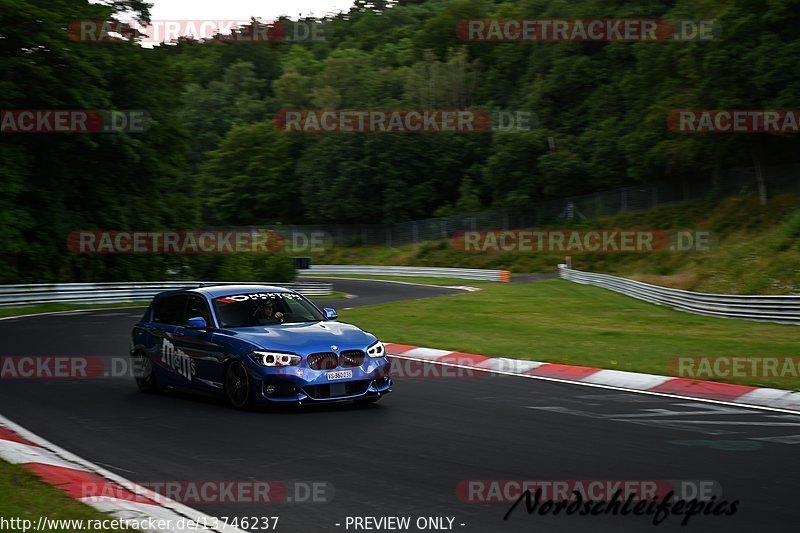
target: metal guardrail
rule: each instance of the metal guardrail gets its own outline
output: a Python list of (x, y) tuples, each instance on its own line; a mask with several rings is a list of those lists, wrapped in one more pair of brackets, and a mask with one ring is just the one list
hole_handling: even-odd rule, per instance
[(573, 282), (598, 286), (645, 301), (683, 311), (710, 316), (792, 324), (800, 324), (800, 295), (732, 295), (701, 293), (657, 286), (637, 281), (604, 274), (584, 272), (571, 269), (562, 264), (559, 268), (560, 277)]
[[(167, 281), (166, 282), (84, 283), (4, 285), (0, 285), (0, 307), (6, 307), (53, 303), (115, 303), (148, 300), (158, 293), (166, 290), (182, 288), (194, 288), (210, 285), (231, 285), (237, 283), (231, 282)], [(262, 284), (290, 288), (310, 297), (331, 295), (333, 291), (333, 284), (324, 282), (301, 282), (299, 283), (258, 283)], [(241, 282), (249, 284), (254, 282)]]
[(510, 282), (510, 272), (502, 270), (426, 267), (350, 265), (313, 265), (302, 273), (317, 274), (347, 274), (403, 276), (443, 277), (478, 280)]

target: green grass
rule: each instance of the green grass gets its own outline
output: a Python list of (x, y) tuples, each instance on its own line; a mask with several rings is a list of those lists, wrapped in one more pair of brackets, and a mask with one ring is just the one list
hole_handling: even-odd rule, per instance
[(149, 300), (145, 302), (102, 303), (94, 304), (47, 304), (9, 308), (0, 308), (0, 317), (8, 317), (22, 315), (67, 311), (77, 310), (111, 308), (140, 307), (145, 307), (149, 304)]
[[(772, 197), (767, 207), (761, 207), (755, 197), (729, 198), (719, 202), (700, 201), (588, 221), (548, 225), (548, 229), (645, 229), (711, 231), (718, 240), (717, 245), (712, 251), (642, 253), (572, 254), (573, 266), (578, 269), (632, 277), (656, 284), (703, 292), (751, 294), (800, 294), (800, 199), (797, 195), (785, 194)], [(518, 273), (531, 272), (554, 272), (558, 263), (563, 262), (563, 253), (467, 253), (454, 249), (447, 240), (392, 247), (347, 246), (335, 247), (312, 256), (313, 264), (346, 264), (420, 266), (502, 269)]]
[[(63, 492), (42, 482), (37, 476), (19, 466), (10, 464), (0, 460), (0, 517), (8, 519), (17, 518), (30, 520), (35, 528), (41, 516), (56, 520), (62, 519), (67, 520), (111, 520), (112, 516), (96, 510), (71, 498)], [(107, 532), (123, 532), (131, 533), (137, 531), (132, 529), (103, 529)], [(55, 532), (72, 532), (78, 530), (70, 528), (47, 530)]]
[[(522, 284), (484, 284), (483, 291), (341, 311), (341, 318), (374, 333), (387, 341), (480, 354), (667, 375), (669, 358), (682, 355), (706, 356), (725, 355), (800, 355), (800, 329), (794, 326), (698, 316), (647, 303), (603, 289), (559, 280), (547, 280)], [(800, 378), (736, 378), (729, 381), (734, 383), (800, 390)]]

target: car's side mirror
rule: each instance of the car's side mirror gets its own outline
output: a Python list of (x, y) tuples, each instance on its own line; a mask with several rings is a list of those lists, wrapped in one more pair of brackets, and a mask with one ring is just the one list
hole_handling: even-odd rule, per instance
[(206, 321), (203, 317), (194, 317), (188, 319), (184, 327), (188, 329), (194, 329), (199, 330), (208, 329), (208, 325)]
[(324, 308), (324, 313), (326, 320), (336, 320), (338, 317), (338, 315), (334, 308)]

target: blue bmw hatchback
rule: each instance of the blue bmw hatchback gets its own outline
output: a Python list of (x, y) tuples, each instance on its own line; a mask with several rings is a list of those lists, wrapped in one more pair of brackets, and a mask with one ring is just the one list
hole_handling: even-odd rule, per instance
[(285, 288), (256, 285), (219, 285), (160, 293), (154, 299), (143, 317), (133, 329), (130, 353), (136, 369), (136, 383), (142, 392), (155, 392), (168, 387), (206, 391), (222, 395), (233, 407), (240, 408), (261, 404), (301, 404), (350, 400), (367, 403), (376, 401), (391, 391), (390, 361), (386, 357), (384, 346), (375, 336), (352, 325), (338, 322), (334, 309), (321, 310), (299, 293)]

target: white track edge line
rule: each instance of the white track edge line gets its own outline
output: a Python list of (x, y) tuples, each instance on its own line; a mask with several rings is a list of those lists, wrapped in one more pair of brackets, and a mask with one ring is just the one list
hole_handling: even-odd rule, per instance
[(739, 407), (777, 412), (796, 415), (800, 413), (800, 411), (795, 410), (749, 404), (723, 400), (718, 400), (686, 396), (674, 394), (634, 389), (630, 389), (618, 386), (600, 384), (569, 380), (544, 376), (516, 373), (505, 371), (489, 369), (431, 360), (421, 359), (392, 354), (386, 354), (390, 357), (411, 360), (420, 362), (480, 371), (490, 373), (556, 382), (565, 384), (607, 389), (663, 397), (673, 398)]

